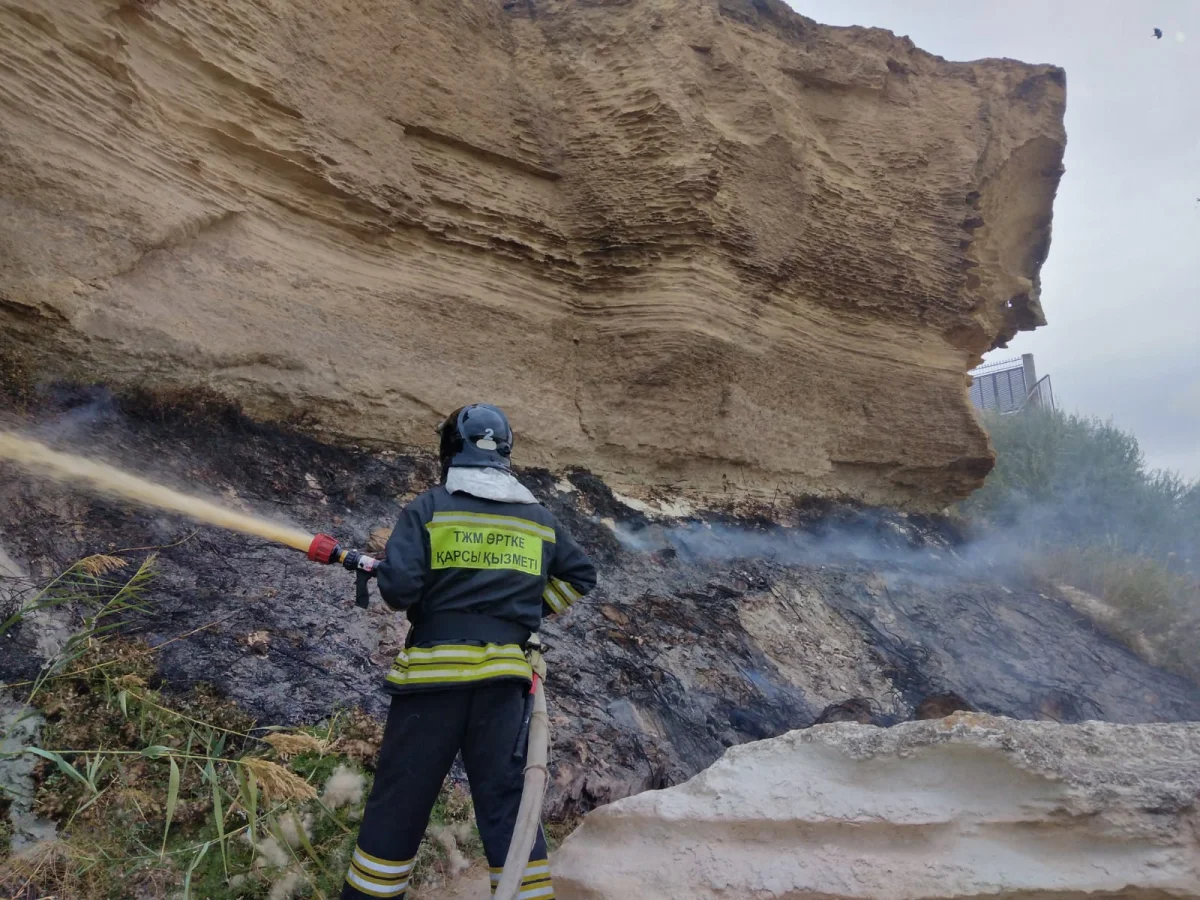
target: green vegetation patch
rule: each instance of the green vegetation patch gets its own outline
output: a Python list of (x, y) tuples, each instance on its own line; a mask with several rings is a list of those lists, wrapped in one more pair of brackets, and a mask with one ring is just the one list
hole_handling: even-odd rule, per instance
[(999, 534), (1026, 553), (1035, 570), (1054, 583), (1071, 585), (1100, 599), (1105, 607), (1096, 623), (1154, 663), (1200, 681), (1200, 483), (1147, 467), (1136, 438), (1109, 422), (1043, 409), (1029, 409), (1016, 414), (984, 416), (997, 456), (997, 464), (982, 489), (963, 504), (961, 512), (976, 524), (984, 541)]
[[(53, 580), (0, 625), (0, 639), (34, 610), (69, 605), (81, 615), (83, 627), (33, 681), (5, 686), (46, 718), (36, 745), (22, 750), (38, 757), (34, 811), (57, 824), (58, 838), (10, 856), (6, 831), (0, 833), (0, 896), (22, 900), (52, 896), (82, 900), (121, 900), (133, 896), (193, 898), (331, 898), (339, 895), (372, 778), (372, 768), (382, 735), (380, 724), (359, 710), (337, 711), (317, 727), (293, 729), (262, 726), (204, 684), (178, 696), (155, 689), (155, 649), (120, 637), (122, 626), (152, 602), (153, 556), (136, 566), (120, 557), (89, 557)], [(481, 854), (468, 793), (451, 785), (442, 791), (418, 859), (417, 882), (452, 874)]]

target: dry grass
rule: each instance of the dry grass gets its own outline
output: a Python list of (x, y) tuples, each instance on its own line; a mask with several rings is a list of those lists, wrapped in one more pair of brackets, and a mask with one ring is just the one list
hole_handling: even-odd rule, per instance
[(265, 736), (263, 740), (270, 745), (281, 759), (287, 760), (306, 753), (314, 753), (318, 755), (324, 755), (329, 749), (328, 742), (305, 733), (276, 733)]
[(32, 895), (40, 897), (42, 886), (53, 885), (61, 897), (65, 898), (78, 896), (80, 885), (78, 853), (67, 843), (55, 840), (42, 842), (29, 848), (22, 853), (0, 861), (0, 889), (5, 897), (20, 898)]
[(1107, 609), (1102, 616), (1092, 616), (1098, 626), (1132, 648), (1154, 665), (1158, 665), (1200, 682), (1200, 581), (1196, 577), (1174, 572), (1157, 560), (1102, 548), (1083, 548), (1060, 551), (1043, 557), (1039, 564), (1042, 574), (1053, 582), (1067, 584), (1099, 598)]
[(244, 757), (239, 760), (239, 764), (251, 773), (268, 801), (277, 802), (285, 802), (295, 800), (303, 801), (316, 799), (317, 793), (313, 786), (281, 765), (259, 757)]
[(76, 568), (88, 575), (98, 577), (114, 572), (127, 566), (129, 561), (119, 557), (101, 554), (97, 554), (87, 557), (76, 563)]

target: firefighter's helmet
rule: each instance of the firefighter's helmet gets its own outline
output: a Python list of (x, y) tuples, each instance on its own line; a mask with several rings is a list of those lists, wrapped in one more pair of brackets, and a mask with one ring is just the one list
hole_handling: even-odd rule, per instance
[(450, 414), (438, 428), (440, 435), (440, 458), (443, 468), (454, 466), (485, 468), (510, 469), (510, 458), (513, 441), (513, 434), (506, 416), (499, 408), (486, 404), (472, 404), (461, 408)]

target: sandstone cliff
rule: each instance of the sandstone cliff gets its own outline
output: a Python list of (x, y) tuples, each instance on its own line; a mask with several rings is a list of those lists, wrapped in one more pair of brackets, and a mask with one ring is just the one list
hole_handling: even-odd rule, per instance
[(0, 336), (5, 354), (37, 376), (62, 374), (114, 383), (212, 387), (263, 418), (300, 418), (333, 438), (423, 444), (438, 414), (481, 395), (512, 411), (526, 461), (557, 468), (580, 464), (619, 484), (685, 484), (703, 493), (806, 491), (933, 505), (967, 493), (990, 469), (991, 453), (966, 399), (963, 373), (992, 345), (1043, 321), (1037, 291), (1064, 142), (1062, 71), (1008, 61), (946, 62), (885, 31), (821, 27), (772, 0), (633, 0), (624, 3), (450, 0), (179, 3), (175, 0), (15, 0), (0, 10)]
[(758, 897), (885, 898), (892, 900), (962, 897), (1200, 897), (1200, 725), (1128, 726), (1031, 723), (966, 714), (935, 722), (911, 723), (884, 730), (856, 725), (829, 725), (731, 749), (721, 761), (683, 786), (626, 799), (592, 813), (556, 856), (554, 877), (561, 896), (575, 900), (636, 897), (658, 900)]

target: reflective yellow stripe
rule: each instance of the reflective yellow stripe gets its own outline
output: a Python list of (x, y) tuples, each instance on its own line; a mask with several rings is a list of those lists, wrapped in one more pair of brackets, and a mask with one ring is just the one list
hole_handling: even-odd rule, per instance
[(504, 677), (532, 680), (532, 670), (520, 646), (488, 644), (484, 647), (446, 645), (430, 648), (412, 648), (399, 654), (386, 680), (397, 686), (440, 684), (457, 684)]
[(432, 663), (457, 662), (474, 664), (499, 659), (525, 660), (525, 654), (517, 644), (498, 645), (490, 643), (482, 647), (470, 645), (443, 645), (426, 648), (416, 647), (402, 651), (397, 657), (396, 664), (414, 666)]
[[(554, 900), (555, 894), (547, 859), (528, 862), (521, 884), (521, 890), (518, 896), (519, 900)], [(489, 867), (489, 878), (493, 895), (502, 876), (503, 868), (496, 867)]]
[(582, 598), (582, 595), (569, 583), (556, 578), (552, 578), (551, 582), (567, 600), (570, 604)]
[(555, 613), (563, 612), (582, 596), (569, 584), (556, 578), (552, 578), (543, 593), (543, 598)]
[(542, 575), (543, 561), (542, 538), (525, 531), (500, 526), (469, 524), (430, 523), (427, 527), (430, 535), (431, 567), (436, 570), (458, 568), (497, 570), (502, 569), (513, 570), (536, 576)]
[(447, 668), (424, 671), (411, 671), (391, 670), (386, 678), (389, 682), (399, 685), (407, 684), (462, 683), (502, 677), (513, 677), (529, 680), (533, 677), (529, 664), (522, 665), (514, 663), (499, 663), (494, 665), (476, 667), (471, 669), (455, 668)]
[(367, 854), (356, 846), (346, 878), (347, 883), (356, 889), (373, 897), (390, 898), (402, 897), (409, 885), (409, 876), (414, 860), (400, 861), (387, 860)]
[(427, 528), (445, 525), (476, 525), (509, 528), (527, 533), (551, 543), (556, 542), (554, 529), (533, 521), (516, 517), (467, 512), (437, 512), (433, 517)]
[[(530, 861), (527, 865), (522, 880), (522, 884), (527, 884), (548, 879), (550, 874), (548, 860)], [(493, 884), (498, 883), (503, 873), (503, 867), (489, 867), (489, 878)]]
[(554, 900), (555, 893), (550, 874), (550, 869), (547, 859), (528, 862), (522, 881), (521, 890), (518, 895), (519, 900)]
[(548, 585), (543, 593), (542, 597), (555, 613), (560, 613), (566, 609), (569, 604), (561, 597), (552, 585)]
[(405, 861), (393, 861), (375, 857), (366, 853), (356, 846), (352, 859), (366, 872), (386, 876), (396, 876), (408, 873), (412, 866), (413, 859)]
[(361, 876), (355, 869), (351, 868), (347, 873), (346, 880), (352, 887), (370, 896), (384, 898), (393, 898), (401, 896), (407, 890), (408, 881), (393, 886), (385, 885), (380, 885)]

